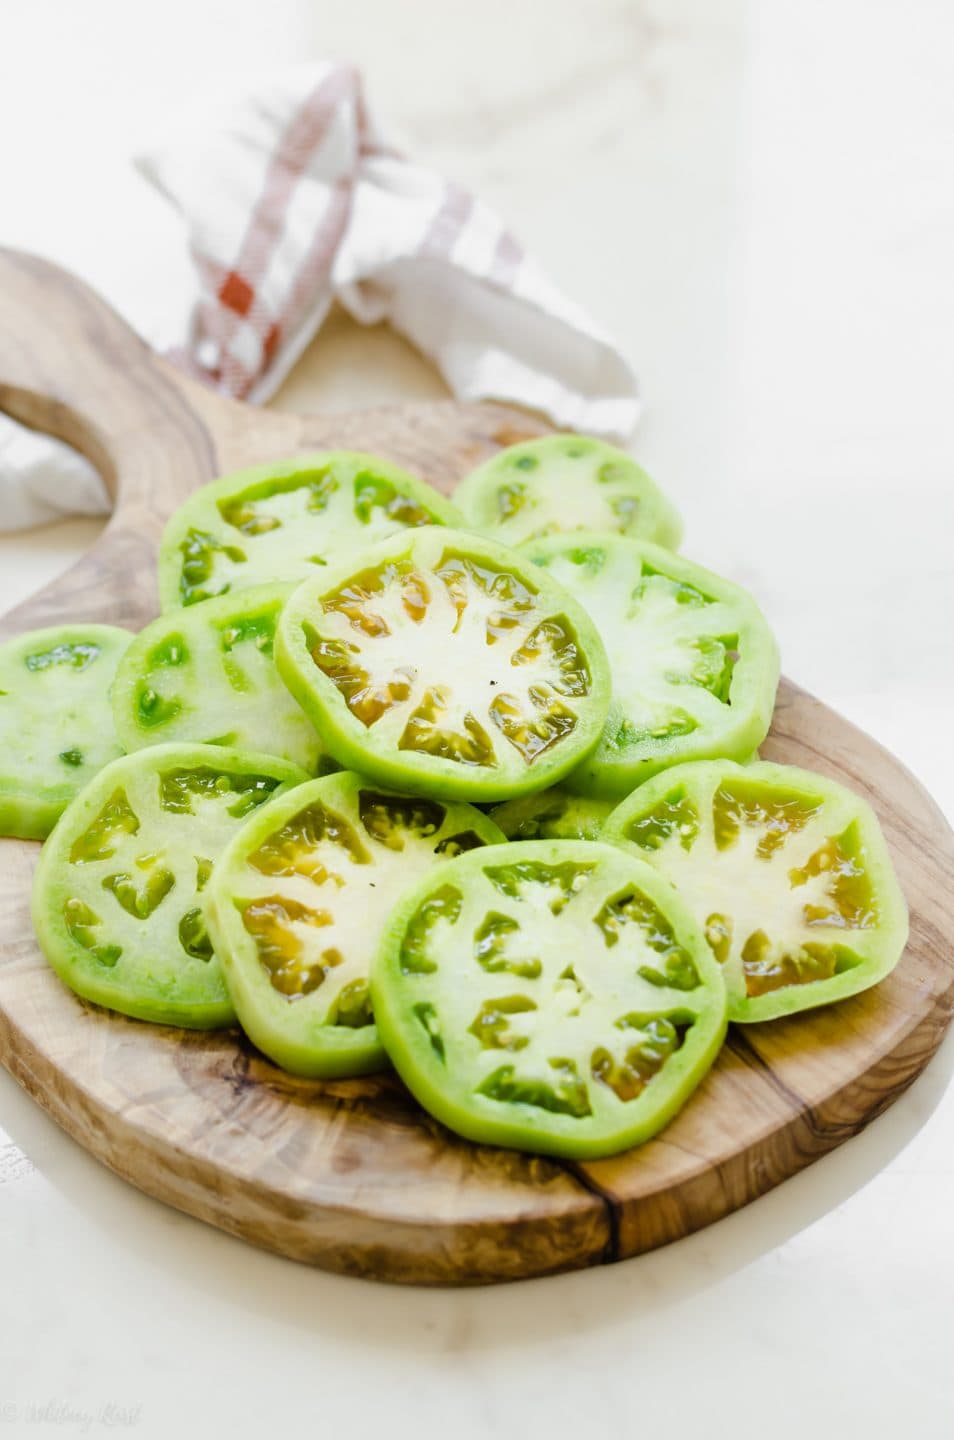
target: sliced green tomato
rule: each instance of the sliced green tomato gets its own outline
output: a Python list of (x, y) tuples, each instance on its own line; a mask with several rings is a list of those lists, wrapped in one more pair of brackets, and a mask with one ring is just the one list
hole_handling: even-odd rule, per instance
[(374, 777), (379, 783), (441, 798), (499, 800), (550, 784), (576, 765), (599, 739), (608, 702), (609, 675), (604, 652), (593, 624), (576, 601), (522, 555), (471, 534), (433, 528), (398, 535), (356, 558), (344, 559), (299, 588), (288, 602), (279, 625), (275, 656), (283, 679), (318, 728), (330, 753), (344, 766)]
[(622, 803), (607, 822), (603, 838), (637, 851), (674, 884), (702, 927), (726, 981), (730, 1019), (740, 1022), (768, 1020), (851, 996), (875, 984), (891, 971), (903, 953), (908, 927), (906, 907), (877, 820), (865, 801), (832, 781), (801, 769), (761, 762), (746, 767), (721, 761), (686, 765), (657, 776)]
[(108, 693), (121, 657), (132, 638), (128, 631), (107, 625), (75, 624), (30, 631), (0, 646), (0, 834), (28, 839), (44, 839), (66, 807), (101, 768), (122, 753), (113, 725)]
[(581, 792), (617, 800), (657, 772), (684, 761), (721, 756), (745, 760), (764, 738), (771, 722), (779, 673), (777, 649), (769, 627), (751, 596), (739, 587), (662, 548), (622, 537), (592, 534), (550, 537), (525, 548), (531, 559), (572, 592), (594, 620), (608, 653), (613, 680), (613, 694), (601, 742), (567, 783)]
[(576, 1158), (599, 1158), (644, 1142), (662, 1128), (683, 1105), (715, 1059), (726, 1030), (726, 1002), (720, 972), (684, 903), (649, 865), (597, 841), (524, 841), (463, 855), (420, 883), (395, 909), (372, 967), (371, 994), (379, 1031), (392, 1062), (419, 1102), (449, 1128), (472, 1140)]
[(317, 730), (280, 680), (273, 658), (274, 637), (280, 611), (295, 586), (271, 585), (230, 594), (189, 609), (169, 612), (145, 628), (132, 642), (120, 665), (112, 693), (114, 721), (122, 745), (130, 752), (156, 743), (187, 741), (220, 745), (278, 755), (315, 774), (324, 756)]
[(387, 1059), (374, 1024), (368, 989), (369, 965), (394, 904), (415, 880), (462, 852), (504, 840), (495, 824), (473, 807), (384, 792), (357, 774), (343, 773), (314, 781), (286, 795), (249, 820), (234, 837), (214, 870), (206, 904), (210, 930), (241, 1025), (260, 1050), (285, 1069), (304, 1076), (331, 1077), (361, 1074), (386, 1067)]
[(307, 455), (238, 472), (203, 486), (169, 520), (160, 548), (159, 585), (162, 610), (193, 604), (228, 592), (272, 582), (297, 582), (337, 558), (405, 529), (435, 524), (460, 524), (457, 508), (424, 482), (377, 456), (342, 451)]
[(33, 893), (33, 921), (42, 949), (59, 977), (83, 998), (136, 1018), (194, 1028), (210, 1028), (233, 1023), (235, 1016), (204, 920), (203, 895), (214, 861), (246, 817), (270, 799), (308, 778), (302, 770), (273, 756), (206, 746), (169, 745), (147, 748), (109, 764), (69, 806), (41, 853)]
[(648, 475), (628, 454), (597, 439), (565, 434), (530, 441), (507, 448), (466, 477), (455, 490), (454, 499), (473, 527), (503, 543), (515, 545), (551, 534), (587, 530), (622, 533), (674, 548), (680, 542), (681, 526), (677, 512)]
[(614, 808), (613, 802), (589, 798), (573, 794), (558, 785), (549, 789), (502, 803), (491, 810), (491, 817), (509, 840), (560, 839), (598, 840), (606, 819)]

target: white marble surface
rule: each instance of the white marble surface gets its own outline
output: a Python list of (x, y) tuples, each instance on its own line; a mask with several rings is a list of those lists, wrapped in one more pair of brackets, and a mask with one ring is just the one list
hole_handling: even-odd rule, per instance
[[(139, 285), (132, 240), (150, 205), (130, 189), (123, 158), (166, 108), (197, 88), (270, 62), (326, 53), (354, 56), (409, 145), (491, 198), (562, 283), (621, 337), (641, 372), (648, 409), (634, 449), (682, 506), (688, 552), (752, 586), (777, 627), (788, 672), (894, 748), (954, 815), (951, 536), (954, 192), (952, 166), (954, 13), (945, 0), (763, 0), (759, 4), (617, 0), (487, 0), (470, 8), (437, 0), (124, 4), (119, 0), (35, 0), (6, 14), (0, 60), (0, 124), (6, 137), (1, 238), (96, 269), (97, 237), (107, 225), (131, 235), (122, 284)], [(0, 1082), (0, 1267), (0, 1429), (27, 1434), (130, 1427), (137, 1436), (420, 1433), (474, 1437), (590, 1433), (759, 1436), (949, 1437), (954, 1426), (949, 1350), (954, 1310), (954, 1045), (947, 1043), (918, 1085), (863, 1135), (747, 1210), (669, 1249), (616, 1268), (481, 1292), (418, 1293), (346, 1281), (264, 1256), (134, 1193), (61, 1134), (4, 1074)], [(277, 403), (316, 410), (441, 392), (430, 370), (391, 335), (359, 333), (341, 321), (309, 351)], [(80, 553), (98, 527), (78, 522), (0, 541), (0, 606), (24, 596)]]

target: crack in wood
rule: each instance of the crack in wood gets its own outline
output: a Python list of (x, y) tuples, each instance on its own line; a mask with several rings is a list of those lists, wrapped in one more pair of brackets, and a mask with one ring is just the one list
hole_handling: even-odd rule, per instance
[(614, 1263), (622, 1258), (620, 1239), (622, 1207), (612, 1191), (596, 1182), (577, 1161), (558, 1161), (561, 1168), (587, 1191), (602, 1202), (605, 1209), (608, 1231), (607, 1243), (597, 1263), (604, 1264)]

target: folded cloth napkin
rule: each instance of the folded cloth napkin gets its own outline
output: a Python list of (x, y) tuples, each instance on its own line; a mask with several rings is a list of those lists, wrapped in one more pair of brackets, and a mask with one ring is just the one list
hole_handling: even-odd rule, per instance
[[(171, 359), (222, 393), (257, 403), (268, 399), (313, 337), (336, 300), (361, 324), (388, 321), (429, 357), (457, 397), (505, 399), (544, 412), (561, 427), (621, 439), (631, 434), (639, 413), (635, 375), (612, 341), (551, 283), (487, 205), (433, 171), (408, 160), (387, 144), (368, 111), (360, 75), (349, 65), (326, 63), (284, 70), (249, 94), (196, 118), (135, 160), (139, 171), (179, 211), (194, 272), (195, 300), (165, 347)], [(0, 529), (38, 524), (58, 513), (109, 509), (108, 497), (81, 457), (4, 419), (0, 431)]]
[(111, 502), (102, 478), (86, 458), (66, 444), (31, 430), (0, 413), (0, 530), (20, 530), (62, 518), (68, 514), (98, 515), (109, 511)]

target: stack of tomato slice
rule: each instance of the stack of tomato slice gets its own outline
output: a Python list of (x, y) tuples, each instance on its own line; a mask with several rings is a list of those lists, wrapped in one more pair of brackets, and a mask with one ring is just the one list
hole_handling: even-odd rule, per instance
[(630, 457), (594, 439), (556, 436), (506, 449), (463, 481), (451, 503), (414, 476), (370, 454), (323, 453), (222, 478), (196, 493), (170, 520), (158, 559), (163, 614), (139, 634), (81, 623), (21, 636), (0, 650), (0, 833), (46, 840), (37, 871), (33, 918), (51, 966), (84, 1000), (146, 1021), (197, 1028), (239, 1024), (272, 1062), (305, 1077), (344, 1077), (393, 1065), (424, 1107), (463, 1137), (573, 1158), (606, 1155), (649, 1139), (687, 1102), (718, 1054), (728, 1022), (757, 1023), (843, 999), (879, 981), (898, 961), (906, 938), (907, 914), (876, 819), (862, 799), (816, 775), (758, 761), (779, 682), (777, 649), (765, 619), (747, 591), (674, 553), (681, 529), (674, 507)]

